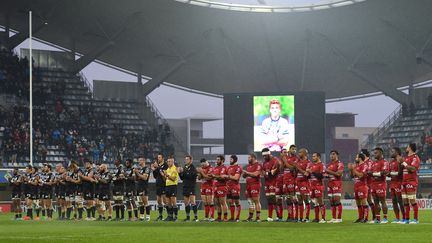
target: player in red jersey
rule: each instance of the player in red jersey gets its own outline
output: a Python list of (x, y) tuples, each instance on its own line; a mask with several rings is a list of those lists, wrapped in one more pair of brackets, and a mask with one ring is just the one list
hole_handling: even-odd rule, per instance
[(284, 164), (283, 190), (283, 191), (286, 198), (286, 202), (288, 211), (288, 215), (287, 222), (297, 222), (298, 214), (298, 203), (295, 190), (296, 184), (296, 176), (297, 172), (295, 168), (298, 158), (296, 149), (296, 145), (291, 145), (289, 148), (288, 154), (282, 157), (282, 160)]
[[(231, 155), (230, 160), (230, 165), (227, 170), (227, 185), (228, 189), (227, 198), (229, 200), (230, 210), (231, 215), (230, 220), (231, 221), (239, 222), (240, 212), (241, 214), (240, 195), (240, 184), (239, 180), (242, 173), (242, 168), (237, 164), (238, 158), (236, 155)], [(237, 213), (234, 220), (235, 211), (237, 210)]]
[(280, 158), (278, 161), (277, 168), (278, 166), (278, 171), (275, 186), (276, 206), (276, 211), (277, 217), (276, 221), (283, 221), (283, 204), (284, 200), (283, 199), (283, 195), (284, 191), (283, 190), (284, 186), (283, 182), (284, 174), (284, 165), (283, 158), (288, 154), (288, 150), (285, 148), (281, 149)]
[(350, 172), (351, 177), (354, 178), (354, 190), (355, 198), (358, 209), (358, 219), (353, 223), (366, 223), (368, 220), (368, 214), (369, 210), (368, 209), (367, 200), (369, 189), (367, 183), (367, 176), (368, 166), (365, 162), (366, 157), (363, 153), (359, 153), (356, 157), (355, 164), (348, 164), (348, 168)]
[[(372, 219), (371, 223), (372, 222), (374, 222), (376, 213), (375, 212), (375, 205), (373, 201), (372, 196), (371, 189), (372, 177), (368, 176), (367, 177), (368, 191), (369, 189), (368, 193), (367, 202), (371, 211)], [(362, 148), (361, 153), (365, 155), (365, 162), (367, 166), (368, 167), (367, 172), (369, 172), (371, 167), (372, 167), (373, 162), (374, 161), (370, 159), (370, 154), (368, 150), (367, 149), (363, 149)]]
[(401, 222), (400, 213), (402, 214), (402, 219), (404, 216), (404, 209), (402, 197), (402, 171), (400, 166), (398, 160), (403, 159), (401, 156), (401, 149), (398, 147), (393, 147), (391, 157), (392, 159), (389, 164), (389, 172), (388, 176), (391, 178), (389, 190), (392, 198), (393, 210), (395, 214), (395, 220), (391, 223), (397, 223)]
[(265, 192), (268, 205), (268, 216), (267, 221), (272, 222), (273, 220), (272, 216), (273, 214), (274, 206), (276, 202), (275, 191), (275, 187), (277, 175), (278, 165), (278, 160), (276, 157), (272, 156), (270, 151), (268, 148), (264, 148), (263, 150), (262, 148), (262, 154), (264, 161), (263, 166), (263, 170), (265, 181)]
[(248, 201), (249, 207), (249, 217), (244, 221), (250, 222), (253, 218), (254, 211), (256, 211), (256, 221), (260, 223), (260, 213), (261, 209), (260, 198), (260, 193), (261, 185), (260, 178), (262, 171), (262, 167), (260, 163), (256, 159), (256, 154), (252, 153), (248, 155), (248, 164), (246, 168), (243, 172), (243, 177), (246, 178), (246, 190), (245, 194)]
[[(224, 164), (225, 159), (223, 155), (218, 155), (216, 161), (217, 165), (215, 167), (213, 171), (213, 177), (215, 180), (215, 185), (214, 183), (215, 189), (215, 200), (218, 211), (218, 214), (217, 221), (221, 222), (222, 221), (227, 221), (228, 214), (226, 198), (227, 192), (227, 169)], [(222, 217), (222, 212), (223, 214), (223, 220)]]
[[(308, 223), (310, 214), (310, 186), (308, 178), (310, 173), (306, 170), (310, 167), (311, 162), (308, 158), (308, 150), (302, 147), (299, 151), (299, 159), (295, 166), (297, 171), (298, 171), (296, 179), (297, 189), (296, 193), (298, 201), (299, 211), (299, 222), (304, 222)], [(305, 207), (306, 207), (306, 215), (305, 219), (303, 219)]]
[(201, 167), (197, 168), (198, 175), (198, 179), (202, 180), (200, 191), (202, 200), (203, 200), (205, 211), (205, 217), (202, 221), (214, 221), (214, 213), (213, 190), (213, 184), (214, 180), (212, 176), (213, 172), (213, 168), (205, 158), (200, 159)]
[[(418, 184), (418, 177), (417, 173), (420, 165), (420, 159), (416, 152), (416, 143), (411, 143), (406, 147), (407, 156), (404, 160), (400, 157), (400, 161), (403, 172), (402, 181), (402, 197), (404, 202), (405, 212), (405, 217), (404, 224), (419, 224), (418, 217), (418, 206), (416, 202), (416, 195)], [(409, 221), (410, 217), (410, 204), (413, 209), (414, 213), (414, 220)]]
[[(387, 188), (386, 177), (388, 173), (389, 164), (388, 161), (383, 158), (383, 152), (382, 148), (378, 147), (374, 149), (374, 154), (375, 160), (371, 167), (369, 173), (368, 171), (368, 176), (372, 177), (371, 187), (371, 191), (375, 206), (376, 220), (372, 223), (384, 223), (382, 224), (388, 223), (387, 217), (387, 213), (388, 209), (386, 202), (386, 192)], [(380, 222), (381, 218), (380, 213), (382, 207), (384, 219)]]
[(330, 202), (332, 210), (332, 220), (328, 221), (328, 223), (342, 223), (342, 205), (340, 201), (342, 193), (342, 177), (344, 166), (342, 162), (338, 159), (339, 153), (335, 149), (330, 152), (330, 161), (326, 169), (326, 173), (329, 179), (328, 184), (328, 195), (330, 199)]
[[(324, 187), (323, 180), (325, 169), (325, 167), (321, 161), (321, 154), (315, 151), (312, 156), (312, 160), (313, 162), (306, 171), (310, 174), (309, 180), (311, 187), (311, 199), (313, 200), (314, 204), (315, 218), (312, 222), (326, 223), (326, 209), (325, 205), (323, 201)], [(321, 212), (321, 220), (319, 220), (319, 216)]]

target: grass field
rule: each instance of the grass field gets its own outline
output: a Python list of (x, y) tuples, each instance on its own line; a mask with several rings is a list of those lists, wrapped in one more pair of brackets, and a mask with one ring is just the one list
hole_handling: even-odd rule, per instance
[[(343, 217), (344, 222), (339, 224), (296, 223), (274, 222), (248, 223), (186, 222), (139, 222), (134, 222), (62, 221), (13, 221), (14, 214), (0, 215), (0, 242), (104, 242), (199, 242), (279, 242), (283, 241), (296, 242), (421, 242), (432, 242), (432, 211), (420, 211), (420, 225), (407, 225), (391, 224), (383, 225), (353, 224), (352, 222), (356, 217), (356, 211), (345, 210)], [(242, 214), (244, 219), (247, 213), (245, 210)], [(155, 211), (151, 220), (156, 218)], [(390, 221), (394, 218), (390, 212)], [(263, 219), (267, 212), (262, 212)], [(184, 215), (180, 214), (179, 218), (183, 219)]]

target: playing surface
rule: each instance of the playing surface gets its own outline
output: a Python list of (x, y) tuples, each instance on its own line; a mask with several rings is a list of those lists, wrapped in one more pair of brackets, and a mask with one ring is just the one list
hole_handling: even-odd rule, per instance
[[(11, 220), (14, 214), (0, 215), (0, 242), (99, 242), (176, 242), (283, 242), (361, 242), (365, 243), (380, 242), (432, 242), (432, 211), (420, 211), (420, 225), (408, 225), (390, 224), (384, 225), (352, 224), (357, 215), (356, 211), (347, 211), (343, 215), (344, 222), (339, 224), (295, 223), (275, 222), (247, 223), (187, 222), (154, 222), (156, 213), (153, 211), (152, 222), (102, 222), (94, 221), (90, 222), (84, 221), (17, 221)], [(242, 212), (242, 218), (246, 218), (247, 212)], [(394, 218), (391, 212), (389, 221)], [(180, 219), (184, 218), (184, 214), (180, 214)], [(261, 214), (266, 217), (266, 211)]]

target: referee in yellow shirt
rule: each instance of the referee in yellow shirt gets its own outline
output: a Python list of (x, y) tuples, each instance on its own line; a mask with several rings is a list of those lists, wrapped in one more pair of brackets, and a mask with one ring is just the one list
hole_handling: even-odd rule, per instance
[(168, 207), (167, 205), (168, 217), (164, 220), (167, 221), (177, 221), (178, 211), (176, 200), (177, 192), (177, 188), (179, 176), (178, 171), (175, 165), (174, 164), (174, 158), (170, 157), (167, 161), (168, 168), (164, 171), (165, 181), (165, 186), (166, 184), (165, 190), (166, 196), (168, 200)]

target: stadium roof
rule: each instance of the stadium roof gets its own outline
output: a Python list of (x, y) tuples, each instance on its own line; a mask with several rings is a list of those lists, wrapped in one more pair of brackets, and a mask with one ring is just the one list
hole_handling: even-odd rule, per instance
[[(173, 71), (164, 81), (180, 86), (216, 94), (239, 92), (256, 92), (325, 91), (328, 99), (389, 90), (431, 79), (432, 69), (432, 19), (430, 15), (432, 0), (386, 0), (348, 1), (354, 4), (320, 10), (271, 13), (233, 11), (189, 4), (190, 1), (164, 0), (129, 0), (125, 1), (105, 0), (84, 1), (32, 0), (8, 1), (0, 2), (0, 13), (8, 18), (0, 17), (0, 24), (5, 26), (7, 21), (14, 30), (25, 32), (28, 28), (27, 10), (32, 10), (35, 16), (34, 27), (45, 25), (33, 36), (67, 49), (74, 49), (79, 53), (87, 55), (104, 45), (108, 47), (96, 56), (98, 60), (130, 71), (154, 77)], [(178, 68), (171, 69), (176, 63)]]

